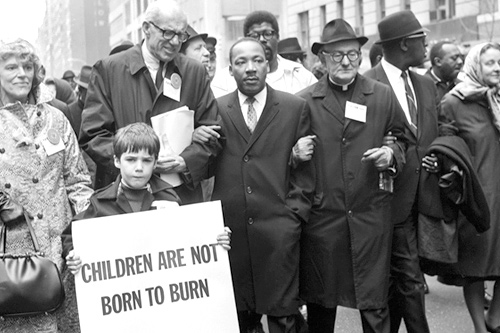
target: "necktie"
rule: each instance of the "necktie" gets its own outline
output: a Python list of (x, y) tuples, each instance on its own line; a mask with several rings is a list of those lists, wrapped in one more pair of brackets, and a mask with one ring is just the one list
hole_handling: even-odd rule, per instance
[(251, 97), (247, 98), (246, 103), (248, 104), (247, 119), (247, 126), (251, 134), (252, 133), (253, 133), (257, 123), (257, 115), (253, 105), (254, 101), (255, 103), (255, 98)]
[(417, 128), (417, 109), (415, 101), (415, 98), (408, 81), (408, 77), (406, 71), (403, 71), (401, 75), (403, 79), (405, 87), (406, 95), (412, 127)]
[(162, 85), (163, 77), (163, 72), (164, 62), (162, 61), (159, 62), (159, 67), (156, 76), (155, 84), (158, 90), (159, 88), (160, 90), (161, 83)]

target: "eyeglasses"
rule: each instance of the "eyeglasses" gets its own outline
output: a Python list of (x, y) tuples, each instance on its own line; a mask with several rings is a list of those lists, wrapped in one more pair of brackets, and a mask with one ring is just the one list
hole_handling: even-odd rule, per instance
[(180, 42), (182, 43), (186, 42), (189, 38), (190, 37), (189, 33), (182, 31), (178, 32), (171, 30), (166, 30), (161, 28), (151, 21), (147, 22), (151, 24), (155, 27), (162, 32), (162, 37), (167, 40), (171, 40), (172, 39), (177, 35)]
[(273, 38), (276, 34), (277, 33), (273, 30), (265, 30), (261, 32), (252, 32), (247, 34), (246, 36), (254, 39), (259, 40), (261, 36), (264, 37), (265, 40), (269, 40)]
[(320, 51), (324, 56), (328, 56), (333, 62), (340, 63), (342, 62), (345, 56), (347, 56), (348, 60), (351, 62), (358, 60), (360, 56), (360, 52), (355, 50), (351, 50), (346, 53), (344, 52), (338, 52), (328, 53), (324, 51)]

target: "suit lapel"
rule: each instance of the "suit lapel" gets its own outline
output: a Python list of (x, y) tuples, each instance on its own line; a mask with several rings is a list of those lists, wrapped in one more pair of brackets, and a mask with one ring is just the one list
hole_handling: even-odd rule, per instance
[(313, 92), (312, 97), (315, 98), (322, 98), (321, 104), (324, 110), (328, 113), (332, 115), (340, 124), (344, 124), (344, 111), (338, 102), (334, 95), (330, 90), (328, 79), (328, 75), (325, 75), (317, 84)]
[(274, 90), (267, 85), (267, 92), (266, 103), (262, 113), (258, 121), (255, 129), (252, 135), (251, 135), (249, 144), (247, 150), (252, 146), (254, 142), (258, 139), (274, 118), (280, 111), (279, 106), (279, 101), (276, 99)]
[(128, 201), (125, 196), (125, 195), (122, 191), (118, 191), (122, 193), (118, 193), (116, 200), (117, 206), (121, 209), (122, 209), (124, 213), (132, 213), (133, 211)]
[(228, 116), (236, 129), (245, 141), (247, 144), (250, 139), (251, 134), (248, 129), (241, 110), (239, 102), (237, 90), (232, 93), (232, 97), (229, 102), (227, 106), (227, 112)]

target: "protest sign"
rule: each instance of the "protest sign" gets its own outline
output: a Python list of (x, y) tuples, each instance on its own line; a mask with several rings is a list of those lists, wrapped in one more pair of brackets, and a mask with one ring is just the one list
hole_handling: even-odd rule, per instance
[(229, 263), (227, 251), (217, 244), (216, 236), (224, 231), (221, 203), (217, 201), (150, 211), (77, 221), (73, 225), (73, 239), (75, 252), (80, 256), (83, 263), (81, 271), (75, 276), (78, 307), (82, 332), (226, 332), (231, 333), (239, 331)]

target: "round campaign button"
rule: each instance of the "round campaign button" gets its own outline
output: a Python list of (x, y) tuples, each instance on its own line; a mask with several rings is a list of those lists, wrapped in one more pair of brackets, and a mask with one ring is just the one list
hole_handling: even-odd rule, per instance
[(171, 84), (174, 89), (179, 89), (181, 87), (182, 81), (182, 80), (179, 74), (175, 73), (174, 72), (171, 76), (170, 81), (171, 79)]
[(55, 129), (51, 128), (52, 129), (49, 129), (47, 134), (48, 140), (51, 144), (56, 145), (58, 144), (60, 140), (60, 136), (59, 135)]

